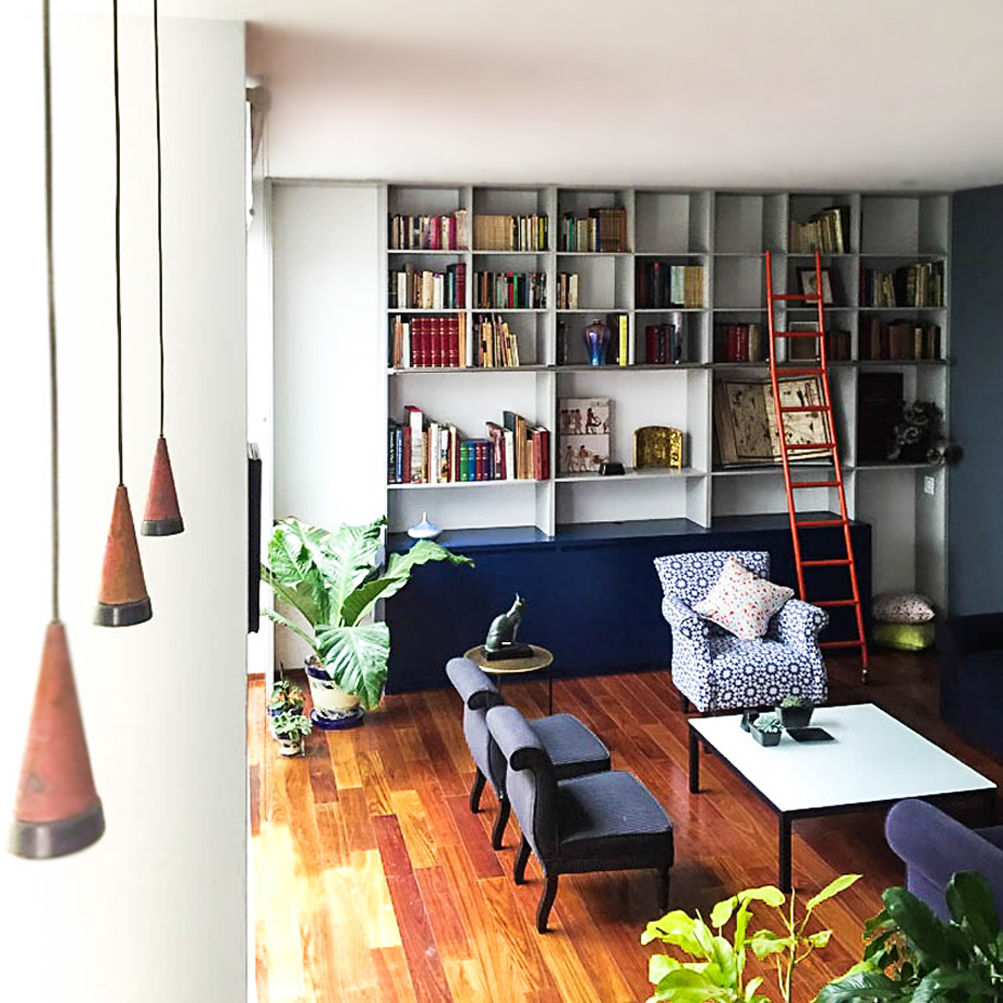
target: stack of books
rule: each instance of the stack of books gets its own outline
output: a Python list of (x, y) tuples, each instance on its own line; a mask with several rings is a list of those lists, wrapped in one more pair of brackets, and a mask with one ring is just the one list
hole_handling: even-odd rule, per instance
[(886, 321), (874, 316), (860, 318), (860, 358), (867, 360), (935, 360), (940, 358), (941, 333), (938, 324), (920, 324), (913, 320), (906, 319)]
[(520, 273), (507, 272), (503, 273), (483, 271), (475, 274), (476, 307), (489, 309), (546, 308), (546, 274), (542, 272)]
[(579, 289), (580, 285), (578, 273), (559, 272), (558, 278), (557, 309), (577, 310), (579, 306)]
[(650, 365), (659, 364), (679, 364), (683, 358), (682, 332), (679, 324), (671, 323), (656, 325), (647, 325), (645, 329), (645, 363)]
[(389, 222), (389, 246), (391, 250), (465, 250), (469, 247), (468, 216), (467, 211), (461, 209), (450, 215), (391, 215)]
[(860, 300), (863, 307), (943, 307), (944, 278), (943, 261), (931, 262), (921, 262), (897, 268), (889, 273), (874, 269), (860, 268)]
[(704, 306), (704, 265), (673, 264), (657, 261), (638, 262), (636, 277), (636, 296), (638, 309), (657, 309), (669, 307), (700, 308)]
[(789, 230), (789, 253), (800, 254), (819, 252), (823, 254), (841, 254), (846, 252), (849, 246), (848, 230), (850, 213), (848, 207), (833, 207), (813, 215), (805, 222), (790, 221)]
[(445, 272), (415, 269), (413, 265), (407, 263), (402, 269), (389, 271), (389, 302), (391, 308), (404, 309), (438, 309), (461, 308), (466, 305), (466, 264), (458, 263), (447, 266)]
[(587, 217), (576, 217), (571, 213), (564, 213), (561, 218), (561, 250), (571, 252), (624, 252), (628, 251), (626, 210), (622, 208), (590, 208)]
[(475, 332), (477, 356), (476, 365), (483, 368), (516, 367), (520, 365), (517, 336), (500, 316), (481, 315), (475, 319), (473, 327)]
[(503, 412), (503, 424), (486, 421), (486, 437), (477, 439), (462, 438), (456, 426), (428, 419), (417, 406), (407, 404), (403, 422), (388, 422), (388, 483), (442, 484), (468, 481), (543, 480), (550, 478), (550, 432), (542, 426), (531, 426), (522, 416), (510, 411)]
[(477, 250), (494, 251), (509, 251), (542, 252), (548, 250), (549, 230), (548, 217), (539, 215), (515, 215), (479, 214), (474, 216), (474, 245)]
[(468, 365), (468, 351), (465, 313), (456, 315), (436, 317), (417, 317), (397, 316), (393, 318), (390, 331), (389, 364), (394, 369), (434, 367), (463, 368)]
[[(826, 334), (826, 358), (830, 361), (848, 361), (851, 357), (851, 335), (848, 330), (840, 329), (827, 329)], [(796, 338), (787, 340), (787, 353), (788, 361), (812, 361), (818, 359), (818, 350), (819, 340), (815, 338)]]

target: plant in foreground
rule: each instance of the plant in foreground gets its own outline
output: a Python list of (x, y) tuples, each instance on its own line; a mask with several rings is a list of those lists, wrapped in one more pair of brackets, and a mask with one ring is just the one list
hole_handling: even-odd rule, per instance
[(908, 1001), (914, 1003), (985, 1003), (1003, 999), (1003, 937), (991, 887), (983, 875), (973, 870), (954, 873), (944, 893), (952, 918), (947, 923), (939, 919), (926, 904), (902, 887), (893, 887), (883, 893), (884, 910), (866, 923), (864, 934), (866, 944), (863, 960), (842, 977), (823, 988), (815, 1003), (870, 1003), (874, 1001)]
[(752, 723), (752, 727), (765, 734), (777, 734), (783, 731), (781, 720), (775, 714), (769, 713), (765, 713), (759, 715)]
[[(772, 965), (781, 997), (789, 1003), (793, 976), (796, 967), (817, 948), (825, 948), (831, 936), (831, 929), (822, 929), (809, 933), (807, 928), (817, 906), (840, 893), (857, 881), (860, 875), (848, 874), (837, 878), (806, 902), (800, 920), (796, 916), (796, 892), (788, 899), (775, 885), (744, 890), (714, 905), (707, 924), (700, 915), (690, 916), (681, 910), (671, 911), (659, 920), (649, 923), (641, 937), (642, 945), (658, 940), (682, 950), (694, 960), (682, 961), (662, 952), (649, 958), (649, 979), (655, 986), (648, 1003), (671, 1000), (681, 1003), (769, 1003), (770, 997), (759, 992), (765, 980), (763, 974), (747, 977), (748, 951), (752, 952), (767, 972)], [(749, 929), (754, 903), (761, 903), (773, 910), (782, 932), (761, 928), (750, 934)], [(724, 928), (733, 921), (734, 927), (731, 941), (723, 935)]]

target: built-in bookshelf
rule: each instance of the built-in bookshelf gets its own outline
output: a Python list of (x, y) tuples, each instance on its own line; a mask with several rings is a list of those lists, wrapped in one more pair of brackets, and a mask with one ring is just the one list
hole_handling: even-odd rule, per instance
[[(858, 395), (864, 374), (899, 373), (906, 400), (933, 400), (947, 412), (949, 384), (950, 197), (942, 193), (766, 192), (419, 183), (379, 185), (383, 304), (374, 322), (383, 345), (386, 398), (358, 420), (402, 423), (409, 404), (465, 441), (488, 439), (487, 423), (509, 412), (550, 433), (545, 476), (481, 480), (458, 477), (423, 484), (387, 483), (384, 495), (390, 532), (401, 532), (423, 515), (448, 530), (488, 530), (516, 526), (546, 537), (575, 524), (684, 519), (704, 528), (731, 516), (785, 512), (784, 482), (779, 467), (723, 468), (715, 463), (713, 387), (721, 378), (766, 378), (768, 344), (764, 250), (771, 250), (776, 289), (797, 292), (818, 241), (833, 296), (825, 317), (830, 337), (830, 373), (850, 515), (873, 524), (875, 588), (917, 587), (942, 602), (945, 591), (946, 480), (943, 467), (857, 459)], [(558, 461), (560, 400), (591, 397), (610, 399), (610, 456), (626, 468), (622, 477), (562, 472)], [(682, 470), (633, 469), (633, 431), (646, 424), (681, 428), (685, 444)], [(609, 365), (590, 366), (582, 331), (597, 318), (612, 330)], [(834, 509), (836, 493), (823, 488), (803, 491), (805, 509)], [(814, 310), (792, 307), (778, 311), (781, 328), (812, 323)], [(430, 349), (412, 355), (401, 326), (416, 324)], [(480, 351), (483, 330), (491, 340), (491, 352)], [(620, 317), (626, 319), (625, 347), (619, 341)]]

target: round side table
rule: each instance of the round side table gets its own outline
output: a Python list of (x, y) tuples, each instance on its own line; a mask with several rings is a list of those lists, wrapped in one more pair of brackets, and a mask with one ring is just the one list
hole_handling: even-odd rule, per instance
[[(554, 656), (549, 650), (537, 645), (530, 645), (531, 655), (520, 658), (488, 660), (485, 656), (483, 646), (477, 645), (464, 652), (464, 657), (472, 661), (485, 672), (495, 677), (495, 682), (500, 686), (503, 678), (518, 675), (531, 673), (551, 668)], [(548, 714), (553, 714), (553, 674), (551, 670), (548, 674)]]

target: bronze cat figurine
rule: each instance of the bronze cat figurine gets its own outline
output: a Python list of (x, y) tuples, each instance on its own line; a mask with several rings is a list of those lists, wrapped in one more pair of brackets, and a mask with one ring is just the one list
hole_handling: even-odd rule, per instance
[(515, 642), (522, 615), (522, 610), (526, 605), (526, 600), (516, 594), (513, 604), (508, 611), (495, 617), (490, 626), (484, 646), (485, 651), (498, 651), (507, 645), (511, 645)]

